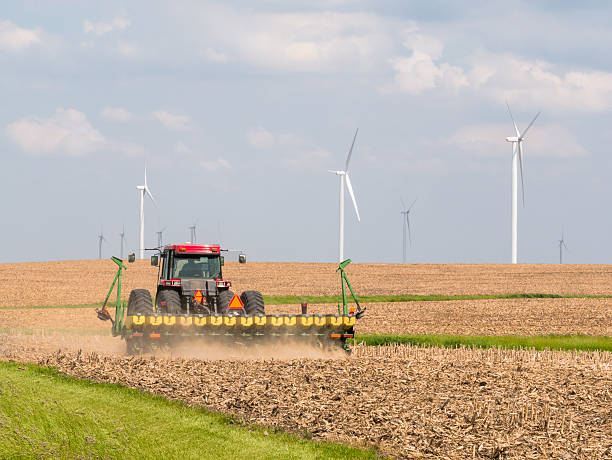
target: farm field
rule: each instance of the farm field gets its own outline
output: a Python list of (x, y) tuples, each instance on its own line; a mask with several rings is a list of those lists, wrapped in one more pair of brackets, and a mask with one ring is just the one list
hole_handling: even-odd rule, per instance
[[(346, 270), (358, 295), (424, 294), (484, 294), (539, 293), (570, 295), (612, 295), (612, 265), (498, 265), (420, 264), (416, 265), (386, 264), (350, 264)], [(103, 299), (116, 272), (116, 266), (111, 260), (91, 260), (87, 261), (68, 261), (0, 264), (0, 307), (38, 305), (71, 305), (96, 303)], [(244, 265), (228, 261), (224, 269), (224, 278), (232, 281), (235, 292), (255, 288), (265, 295), (335, 295), (340, 292), (335, 263), (283, 263), (249, 262)], [(156, 284), (157, 268), (151, 267), (147, 259), (128, 265), (124, 280), (124, 290), (146, 287), (153, 288)]]
[(408, 346), (376, 347), (356, 347), (353, 356), (334, 359), (232, 360), (169, 359), (141, 357), (124, 357), (114, 354), (36, 351), (0, 340), (0, 355), (55, 367), (69, 375), (101, 382), (117, 383), (235, 416), (244, 421), (279, 427), (298, 433), (309, 432), (314, 439), (340, 442), (356, 446), (374, 447), (393, 457), (458, 458), (600, 458), (612, 454), (609, 434), (612, 430), (612, 421), (609, 417), (612, 355), (608, 352), (549, 352), (423, 348)]
[[(68, 307), (102, 302), (115, 271), (111, 261), (82, 261), (0, 265), (0, 359), (52, 366), (69, 375), (101, 382), (116, 383), (234, 416), (245, 422), (280, 428), (316, 439), (373, 448), (393, 457), (504, 458), (554, 457), (599, 458), (612, 455), (610, 406), (612, 402), (612, 352), (569, 352), (487, 349), (456, 349), (422, 348), (406, 345), (371, 347), (356, 345), (352, 356), (309, 349), (292, 348), (284, 353), (274, 349), (252, 356), (243, 351), (211, 349), (190, 353), (161, 353), (156, 356), (125, 357), (125, 343), (109, 335), (110, 323), (98, 320), (93, 309)], [(612, 299), (586, 297), (612, 294), (611, 266), (400, 265), (350, 264), (348, 274), (358, 294), (482, 294), (541, 293), (585, 296), (577, 298), (528, 298), (368, 303), (365, 317), (357, 323), (356, 334), (416, 334), (517, 335), (576, 334), (612, 337)], [(243, 266), (227, 262), (224, 278), (232, 280), (234, 292), (257, 287), (266, 295), (335, 295), (339, 286), (333, 264), (299, 264), (249, 263)], [(128, 267), (124, 296), (134, 287), (155, 287), (156, 270), (144, 260)], [(298, 305), (267, 305), (268, 314), (298, 313)], [(309, 304), (309, 313), (334, 313), (336, 304)], [(26, 308), (44, 305), (52, 308)]]

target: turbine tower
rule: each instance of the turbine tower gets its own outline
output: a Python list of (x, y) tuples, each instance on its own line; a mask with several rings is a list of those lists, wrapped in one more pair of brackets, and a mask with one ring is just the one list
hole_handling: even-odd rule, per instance
[(99, 235), (98, 234), (99, 246), (99, 259), (102, 259), (102, 245), (106, 240), (104, 236), (103, 235), (103, 229), (101, 225), (101, 231)]
[(559, 263), (562, 264), (563, 262), (562, 255), (563, 257), (563, 248), (564, 246), (567, 251), (567, 247), (565, 243), (564, 238), (563, 232), (562, 231), (561, 239), (558, 241), (559, 245)]
[(144, 174), (144, 185), (136, 186), (140, 193), (140, 243), (139, 247), (140, 253), (140, 259), (144, 259), (145, 246), (144, 241), (144, 206), (145, 194), (148, 194), (154, 204), (156, 205), (156, 202), (151, 193), (147, 184), (146, 167), (145, 163)]
[(358, 131), (357, 129), (347, 157), (344, 170), (328, 170), (328, 172), (334, 173), (340, 177), (340, 187), (339, 210), (339, 262), (344, 261), (344, 191), (345, 185), (352, 200), (358, 221), (360, 221), (360, 218), (355, 197), (348, 172), (349, 168), (349, 164), (352, 154), (354, 145)]
[(163, 245), (163, 233), (166, 229), (166, 227), (165, 227), (161, 230), (156, 232), (158, 244), (157, 245), (158, 248), (161, 248)]
[(537, 113), (531, 122), (521, 134), (515, 122), (508, 103), (506, 103), (515, 131), (516, 135), (505, 138), (507, 142), (512, 142), (512, 208), (512, 264), (518, 263), (518, 230), (517, 226), (518, 222), (518, 167), (520, 163), (521, 180), (523, 204), (524, 204), (523, 158), (523, 141), (528, 131), (540, 114), (540, 112)]
[(124, 247), (125, 233), (124, 226), (123, 224), (122, 231), (119, 235), (121, 240), (120, 251), (120, 258), (123, 259), (123, 251)]
[(192, 225), (188, 227), (190, 231), (190, 240), (191, 244), (196, 244), (196, 228), (198, 220), (196, 219)]
[(406, 241), (406, 235), (408, 234), (409, 241), (411, 246), (411, 233), (410, 228), (409, 215), (410, 211), (416, 202), (418, 198), (414, 200), (410, 206), (406, 208), (403, 198), (400, 197), (401, 204), (404, 211), (401, 211), (403, 226), (403, 263), (406, 263), (406, 248), (407, 250)]

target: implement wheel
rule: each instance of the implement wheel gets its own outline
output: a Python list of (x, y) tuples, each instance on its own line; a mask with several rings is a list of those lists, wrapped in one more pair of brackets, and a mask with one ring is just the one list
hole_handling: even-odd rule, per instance
[(164, 314), (176, 315), (181, 313), (181, 301), (180, 296), (178, 292), (172, 289), (166, 289), (159, 291), (156, 300), (157, 312)]
[(264, 303), (262, 295), (259, 291), (250, 290), (249, 291), (245, 291), (241, 294), (240, 298), (244, 306), (245, 311), (247, 316), (261, 316), (265, 315)]
[(151, 295), (149, 291), (145, 289), (135, 289), (130, 292), (127, 309), (127, 315), (130, 316), (139, 314), (144, 315), (151, 315), (154, 313), (152, 300)]
[(217, 314), (224, 315), (228, 314), (229, 309), (229, 305), (231, 301), (235, 294), (230, 290), (220, 291), (218, 297)]

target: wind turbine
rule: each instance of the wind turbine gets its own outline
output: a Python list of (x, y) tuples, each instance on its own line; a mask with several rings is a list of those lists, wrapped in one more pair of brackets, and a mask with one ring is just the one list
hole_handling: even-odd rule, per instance
[(166, 227), (165, 227), (161, 230), (156, 232), (158, 243), (157, 247), (160, 248), (162, 247), (163, 243), (163, 233), (166, 229)]
[(567, 251), (567, 247), (565, 243), (564, 238), (563, 232), (562, 231), (561, 239), (558, 241), (559, 245), (559, 254), (560, 262), (558, 263), (562, 264), (563, 246)]
[(106, 239), (103, 235), (103, 229), (101, 225), (101, 231), (99, 235), (98, 234), (99, 244), (99, 259), (102, 259), (102, 243), (106, 241)]
[(140, 192), (140, 259), (144, 259), (145, 246), (144, 241), (144, 204), (145, 194), (148, 194), (154, 204), (156, 205), (156, 202), (151, 193), (147, 184), (146, 167), (145, 163), (144, 174), (144, 185), (137, 186), (137, 188)]
[(340, 177), (340, 187), (339, 210), (339, 262), (344, 261), (344, 192), (345, 184), (353, 203), (358, 222), (360, 218), (355, 197), (348, 172), (349, 164), (352, 154), (354, 145), (358, 131), (357, 129), (347, 157), (344, 170), (328, 170), (328, 172), (334, 173)]
[(121, 240), (120, 251), (120, 258), (123, 259), (123, 250), (124, 246), (125, 234), (124, 226), (123, 224), (122, 231), (119, 235)]
[(410, 228), (409, 215), (410, 211), (416, 202), (418, 198), (417, 197), (407, 209), (402, 197), (399, 198), (401, 202), (403, 211), (401, 211), (402, 218), (403, 224), (403, 263), (406, 263), (406, 235), (408, 234), (409, 241), (411, 246), (411, 233)]
[(198, 220), (197, 218), (192, 225), (188, 227), (190, 231), (190, 240), (191, 244), (196, 244), (196, 228)]
[(524, 192), (523, 169), (523, 141), (528, 131), (540, 114), (540, 112), (537, 113), (531, 122), (521, 134), (514, 119), (508, 103), (506, 103), (515, 131), (516, 136), (506, 137), (506, 141), (511, 142), (513, 150), (512, 159), (512, 263), (517, 264), (518, 245), (517, 238), (518, 230), (517, 226), (518, 216), (518, 164), (520, 164), (521, 180), (523, 204), (524, 207)]

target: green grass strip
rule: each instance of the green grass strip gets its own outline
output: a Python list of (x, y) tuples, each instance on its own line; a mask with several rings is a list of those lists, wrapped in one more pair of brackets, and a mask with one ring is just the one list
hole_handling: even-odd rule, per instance
[(517, 336), (513, 335), (491, 336), (431, 335), (397, 335), (375, 334), (365, 334), (356, 336), (355, 342), (373, 346), (396, 344), (409, 344), (421, 346), (438, 346), (452, 348), (463, 346), (471, 346), (483, 348), (495, 347), (512, 348), (526, 348), (540, 350), (550, 349), (568, 351), (572, 350), (595, 351), (612, 351), (612, 337), (579, 335)]
[(200, 408), (194, 408), (143, 392), (116, 385), (94, 383), (65, 376), (51, 369), (16, 363), (0, 363), (0, 458), (161, 458), (206, 459), (239, 458), (268, 459), (372, 459), (377, 458), (376, 452), (329, 443), (317, 442), (271, 429), (264, 433), (264, 428), (241, 424), (229, 416), (212, 413)]

